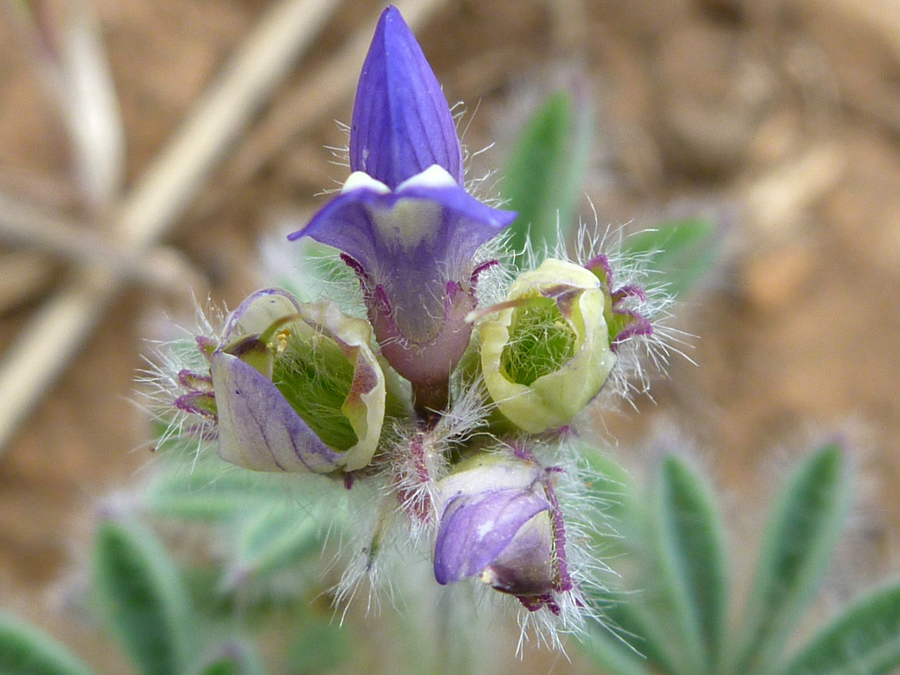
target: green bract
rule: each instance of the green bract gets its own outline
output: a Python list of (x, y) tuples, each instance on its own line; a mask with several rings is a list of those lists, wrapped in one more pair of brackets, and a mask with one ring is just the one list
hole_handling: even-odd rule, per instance
[(521, 274), (511, 286), (506, 298), (478, 327), (481, 346), (481, 363), (487, 389), (503, 415), (525, 431), (535, 433), (566, 425), (598, 394), (617, 359), (610, 347), (610, 337), (604, 313), (607, 300), (597, 276), (576, 264), (549, 258), (538, 269)]

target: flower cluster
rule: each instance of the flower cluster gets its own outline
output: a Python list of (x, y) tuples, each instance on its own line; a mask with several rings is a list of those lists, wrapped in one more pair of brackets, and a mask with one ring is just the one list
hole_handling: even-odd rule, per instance
[[(615, 287), (610, 259), (600, 254), (579, 262), (552, 256), (506, 282), (497, 239), (517, 215), (479, 201), (465, 186), (462, 149), (449, 106), (417, 42), (398, 11), (390, 6), (382, 15), (361, 73), (350, 131), (350, 174), (340, 192), (289, 240), (307, 237), (334, 248), (359, 282), (361, 306), (356, 314), (343, 312), (337, 298), (302, 302), (283, 289), (256, 291), (225, 318), (223, 330), (197, 339), (193, 366), (172, 369), (169, 404), (180, 414), (177, 430), (217, 441), (219, 456), (229, 463), (255, 471), (321, 473), (352, 492), (361, 482), (374, 485), (379, 496), (361, 552), (370, 572), (389, 528), (404, 526), (428, 547), (437, 583), (448, 586), (474, 577), (492, 589), (517, 599), (524, 611), (572, 628), (587, 605), (583, 598), (592, 558), (574, 551), (578, 514), (565, 501), (579, 486), (578, 463), (567, 443), (575, 421), (612, 379), (622, 345), (652, 335), (644, 291), (633, 283)], [(478, 279), (508, 286), (485, 294)]]

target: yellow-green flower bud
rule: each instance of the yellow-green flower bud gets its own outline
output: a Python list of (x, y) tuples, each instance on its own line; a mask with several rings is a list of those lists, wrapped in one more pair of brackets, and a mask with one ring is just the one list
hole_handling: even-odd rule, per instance
[(488, 391), (502, 414), (525, 431), (535, 433), (563, 426), (579, 414), (601, 389), (615, 362), (604, 312), (607, 298), (596, 275), (579, 266), (562, 260), (547, 259), (536, 270), (524, 273), (511, 285), (505, 301), (496, 306), (478, 326), (482, 370)]

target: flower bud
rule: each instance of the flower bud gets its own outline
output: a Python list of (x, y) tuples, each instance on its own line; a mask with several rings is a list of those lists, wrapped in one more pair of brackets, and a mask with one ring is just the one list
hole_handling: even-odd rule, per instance
[(229, 317), (223, 341), (210, 357), (210, 372), (218, 419), (219, 455), (227, 461), (246, 468), (263, 471), (308, 471), (318, 473), (360, 469), (369, 463), (377, 447), (385, 415), (386, 391), (384, 374), (370, 347), (371, 333), (366, 321), (341, 314), (333, 305), (322, 303), (302, 304), (284, 291), (267, 290), (254, 293)]
[(536, 433), (566, 425), (598, 394), (616, 361), (605, 317), (606, 298), (598, 278), (589, 271), (572, 263), (548, 258), (538, 269), (521, 274), (511, 286), (504, 302), (480, 312), (488, 317), (478, 326), (482, 370), (487, 388), (501, 413), (525, 431)]
[(548, 605), (553, 607), (553, 593), (571, 589), (565, 566), (564, 536), (550, 485), (550, 473), (536, 462), (517, 456), (480, 455), (459, 464), (455, 472), (438, 483), (437, 496), (440, 524), (434, 555), (435, 578), (441, 584), (450, 584), (475, 576), (496, 590), (518, 597), (527, 608), (535, 609)]

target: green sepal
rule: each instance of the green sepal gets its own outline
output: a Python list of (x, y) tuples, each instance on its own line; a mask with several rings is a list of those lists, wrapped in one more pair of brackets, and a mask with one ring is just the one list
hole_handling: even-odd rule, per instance
[(4, 675), (95, 675), (93, 671), (82, 661), (61, 644), (38, 628), (10, 614), (0, 611), (0, 672)]
[(719, 253), (719, 241), (714, 224), (708, 220), (688, 219), (663, 223), (653, 229), (640, 232), (626, 238), (622, 244), (623, 253), (630, 257), (639, 257), (648, 269), (654, 271), (654, 277), (665, 284), (666, 291), (674, 296), (682, 295), (692, 288), (713, 266)]
[(880, 675), (894, 671), (900, 664), (900, 585), (893, 585), (870, 594), (846, 610), (827, 627), (820, 632), (788, 662), (786, 666), (778, 671), (778, 675)]
[(190, 672), (194, 653), (192, 610), (188, 603), (188, 594), (174, 562), (152, 531), (138, 523), (104, 519), (98, 526), (93, 557), (94, 581), (101, 607), (112, 630), (141, 675), (179, 675)]
[(719, 513), (710, 490), (682, 459), (670, 454), (663, 460), (658, 483), (655, 520), (658, 562), (663, 593), (672, 613), (671, 628), (678, 634), (677, 644), (682, 645), (683, 672), (694, 673), (714, 672), (720, 660), (727, 627), (728, 597), (728, 574), (724, 530)]
[(830, 562), (843, 525), (850, 500), (849, 478), (841, 447), (836, 443), (830, 443), (818, 450), (797, 469), (780, 494), (763, 534), (760, 557), (739, 634), (741, 641), (732, 670), (737, 673), (765, 672), (780, 656), (780, 652), (799, 619), (818, 589)]
[[(547, 98), (546, 102), (534, 113), (519, 136), (503, 173), (500, 185), (501, 195), (506, 201), (505, 208), (518, 212), (517, 220), (508, 228), (510, 251), (523, 252), (530, 237), (533, 250), (539, 253), (548, 247), (552, 250), (560, 238), (566, 239), (574, 224), (574, 212), (579, 198), (593, 131), (593, 113), (584, 100), (575, 101), (567, 91), (558, 91)], [(521, 262), (521, 255), (516, 259)]]

